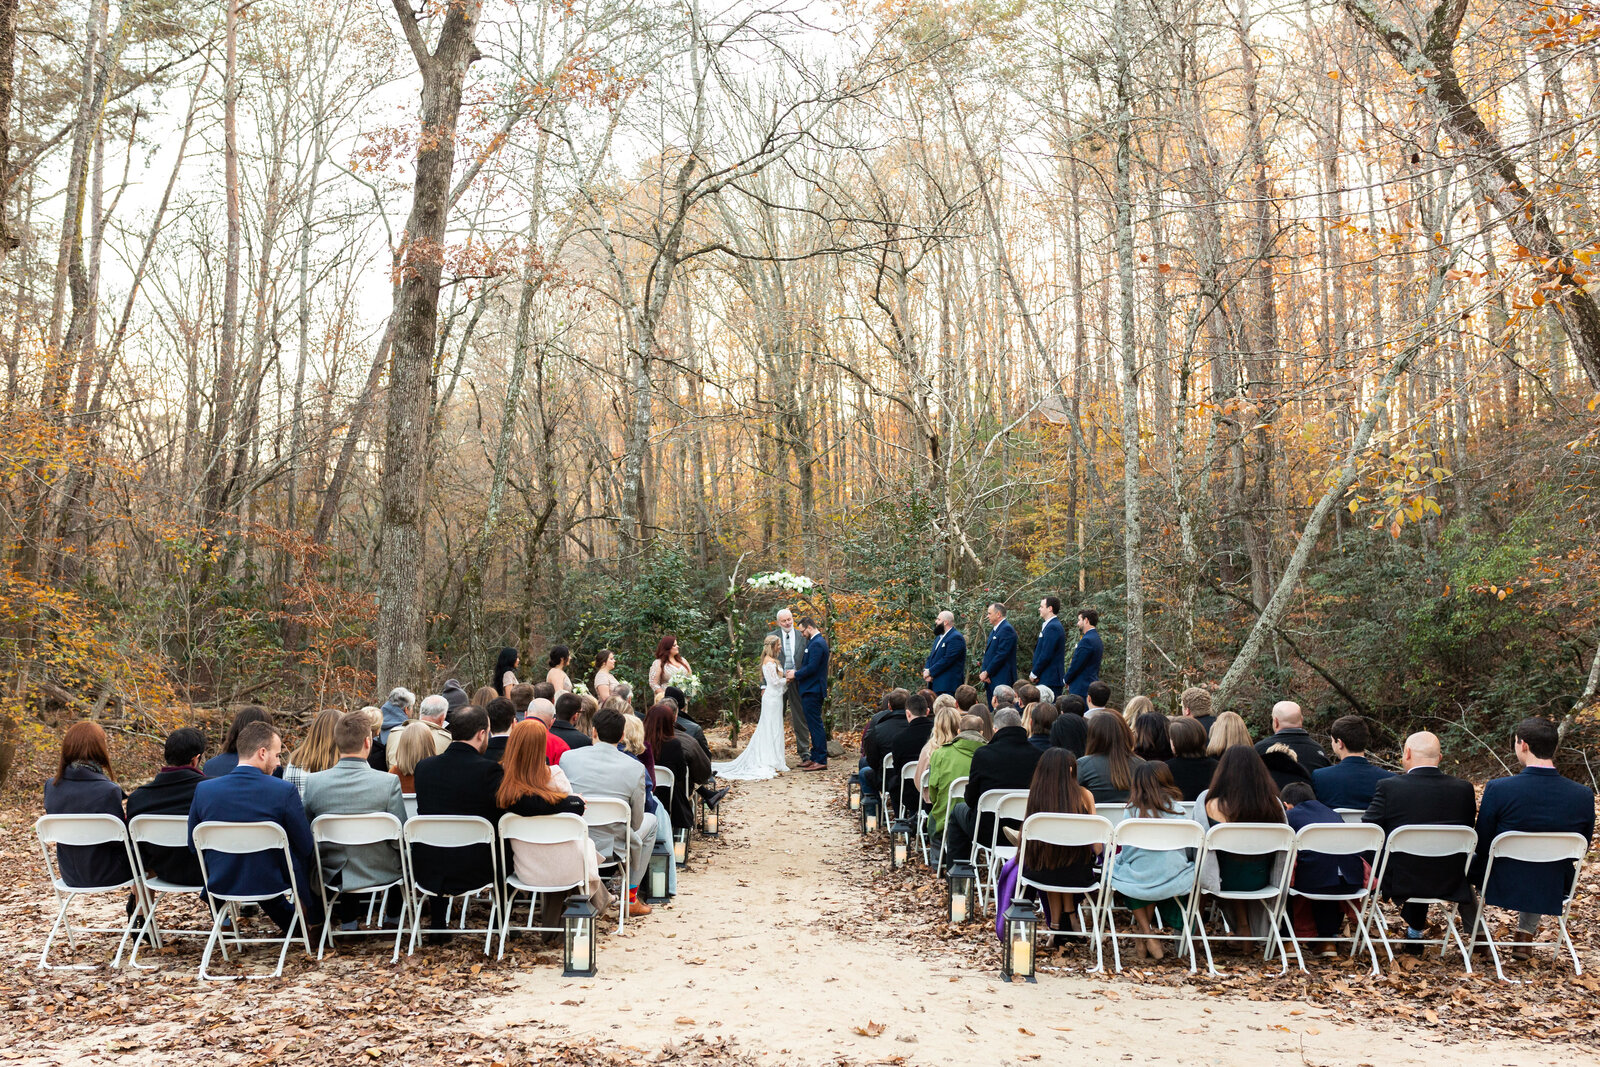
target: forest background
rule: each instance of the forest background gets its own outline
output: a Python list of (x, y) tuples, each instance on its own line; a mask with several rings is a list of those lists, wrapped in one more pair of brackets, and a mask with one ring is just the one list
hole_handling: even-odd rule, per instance
[(786, 569), (818, 583), (798, 606), (822, 617), (836, 647), (835, 722), (844, 725), (884, 687), (917, 678), (938, 609), (953, 608), (978, 661), (986, 602), (1007, 601), (1028, 659), (1041, 595), (1099, 609), (1113, 691), (1148, 693), (1169, 712), (1185, 684), (1205, 684), (1259, 728), (1274, 699), (1298, 698), (1318, 726), (1351, 709), (1373, 717), (1385, 749), (1412, 727), (1440, 730), (1454, 754), (1486, 759), (1527, 713), (1561, 718), (1585, 780), (1600, 676), (1600, 550), (1595, 539), (1600, 328), (1590, 261), (1600, 250), (1600, 7), (1580, 2), (1131, 0), (984, 3), (626, 0), (375, 2), (0, 0), (0, 777), (65, 721), (89, 715), (134, 738), (259, 702), (290, 716), (377, 701), (392, 685), (482, 684), (501, 644), (516, 644), (536, 678), (551, 645), (569, 643), (581, 678), (602, 646), (638, 686), (660, 633), (675, 632), (707, 686), (702, 719), (750, 708), (754, 657), (781, 595), (747, 579)]

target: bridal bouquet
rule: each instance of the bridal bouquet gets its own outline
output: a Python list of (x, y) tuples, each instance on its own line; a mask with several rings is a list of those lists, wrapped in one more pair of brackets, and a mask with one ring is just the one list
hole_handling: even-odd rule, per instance
[(754, 589), (781, 589), (796, 593), (807, 593), (815, 588), (815, 582), (809, 578), (786, 571), (778, 571), (754, 575), (747, 579), (747, 585)]
[(703, 684), (697, 673), (679, 673), (672, 675), (670, 684), (682, 691), (690, 702), (698, 699), (702, 691)]

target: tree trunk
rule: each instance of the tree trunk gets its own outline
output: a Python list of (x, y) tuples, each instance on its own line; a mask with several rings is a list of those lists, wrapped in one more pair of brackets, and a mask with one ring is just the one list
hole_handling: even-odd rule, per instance
[(1135, 315), (1132, 161), (1132, 97), (1131, 18), (1127, 0), (1116, 0), (1114, 12), (1115, 85), (1117, 105), (1115, 174), (1115, 204), (1119, 282), (1119, 325), (1122, 375), (1123, 515), (1125, 605), (1125, 660), (1124, 691), (1131, 694), (1144, 691), (1144, 639), (1142, 565), (1143, 549), (1140, 522), (1139, 360), (1136, 346)]

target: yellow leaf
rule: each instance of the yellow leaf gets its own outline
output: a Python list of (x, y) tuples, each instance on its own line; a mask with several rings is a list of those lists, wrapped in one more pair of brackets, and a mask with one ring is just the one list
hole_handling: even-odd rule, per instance
[(1358, 511), (1359, 501), (1352, 498), (1348, 506), (1350, 512), (1354, 514)]

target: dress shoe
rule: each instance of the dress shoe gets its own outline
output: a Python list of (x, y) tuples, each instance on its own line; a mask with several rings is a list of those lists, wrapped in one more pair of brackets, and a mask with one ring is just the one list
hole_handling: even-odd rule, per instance
[(1533, 953), (1532, 943), (1535, 939), (1535, 934), (1518, 930), (1513, 933), (1513, 939), (1516, 943), (1512, 949), (1512, 957), (1519, 960), (1532, 959)]
[(641, 901), (635, 900), (630, 900), (627, 913), (630, 918), (638, 918), (649, 915), (653, 910), (651, 906)]
[(726, 787), (712, 791), (702, 797), (706, 806), (715, 809), (730, 791), (730, 787)]

